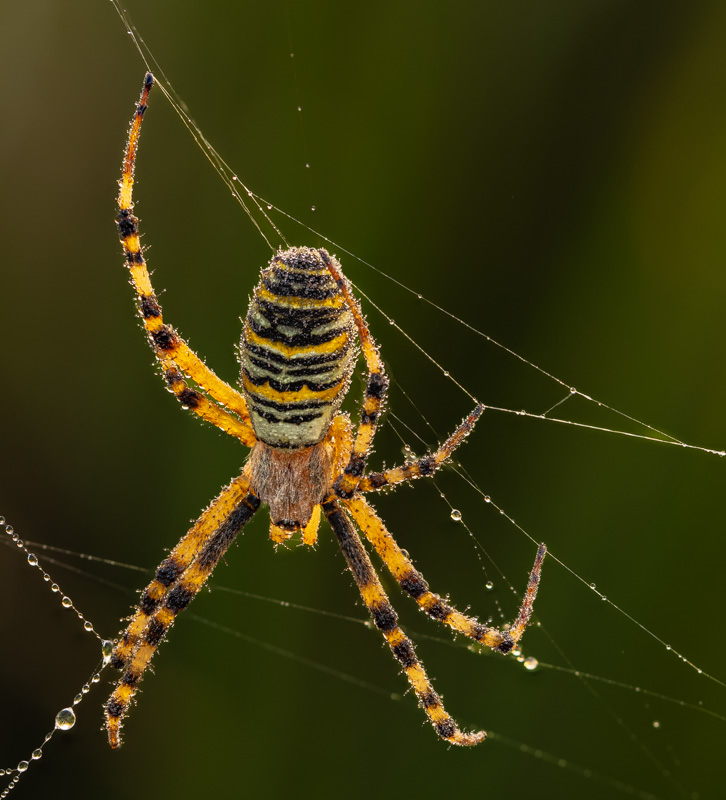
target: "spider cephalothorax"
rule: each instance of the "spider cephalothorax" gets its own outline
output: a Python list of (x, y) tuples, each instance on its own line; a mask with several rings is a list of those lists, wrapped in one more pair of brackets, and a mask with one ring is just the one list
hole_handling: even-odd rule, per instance
[[(337, 260), (322, 249), (292, 248), (279, 252), (263, 272), (245, 322), (240, 351), (242, 394), (220, 379), (163, 320), (142, 252), (132, 198), (133, 172), (142, 118), (154, 79), (149, 72), (129, 133), (119, 191), (117, 225), (145, 329), (168, 386), (184, 406), (253, 450), (240, 475), (224, 488), (160, 565), (114, 649), (112, 664), (123, 671), (104, 710), (111, 747), (120, 745), (120, 729), (147, 666), (178, 614), (193, 600), (240, 531), (263, 503), (270, 507), (272, 541), (284, 542), (300, 529), (304, 544), (315, 543), (321, 512), (326, 515), (369, 613), (401, 666), (421, 705), (439, 736), (452, 744), (473, 745), (485, 738), (485, 732), (463, 733), (445, 710), (393, 609), (355, 527), (362, 532), (405, 593), (431, 618), (489, 648), (506, 654), (519, 642), (529, 622), (546, 548), (540, 545), (517, 619), (501, 631), (458, 611), (433, 591), (392, 537), (364, 494), (433, 474), (464, 440), (485, 408), (479, 404), (440, 447), (424, 457), (381, 472), (366, 472), (366, 464), (389, 384), (378, 350)], [(368, 374), (360, 420), (354, 435), (347, 415), (339, 411), (356, 358), (358, 338)]]

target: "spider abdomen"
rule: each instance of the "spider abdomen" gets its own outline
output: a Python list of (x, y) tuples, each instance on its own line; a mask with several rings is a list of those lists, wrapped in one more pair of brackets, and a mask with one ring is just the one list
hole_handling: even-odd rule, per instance
[(329, 271), (325, 261), (332, 258), (325, 252), (310, 248), (292, 248), (278, 253), (263, 272), (248, 309), (240, 347), (241, 381), (255, 433), (259, 440), (273, 447), (288, 448), (305, 448), (317, 444), (324, 438), (348, 388), (356, 353), (354, 320), (343, 295)]

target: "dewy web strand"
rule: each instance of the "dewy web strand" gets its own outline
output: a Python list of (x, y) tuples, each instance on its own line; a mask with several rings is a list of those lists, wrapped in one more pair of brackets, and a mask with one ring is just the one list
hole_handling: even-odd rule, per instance
[(99, 683), (102, 671), (110, 661), (113, 646), (113, 642), (100, 636), (89, 619), (78, 609), (69, 596), (63, 593), (60, 586), (43, 567), (37, 555), (29, 550), (25, 543), (6, 520), (0, 515), (0, 535), (4, 544), (17, 547), (23, 554), (29, 567), (38, 572), (53, 594), (57, 596), (62, 608), (75, 613), (85, 632), (93, 634), (101, 645), (101, 662), (73, 699), (71, 704), (61, 709), (55, 714), (53, 727), (44, 737), (42, 742), (33, 750), (27, 758), (19, 761), (16, 766), (0, 767), (0, 776), (9, 777), (9, 781), (0, 792), (0, 800), (4, 800), (12, 790), (16, 788), (21, 778), (31, 766), (43, 757), (43, 749), (58, 731), (64, 732), (74, 727), (76, 720), (76, 708), (90, 691), (92, 685)]

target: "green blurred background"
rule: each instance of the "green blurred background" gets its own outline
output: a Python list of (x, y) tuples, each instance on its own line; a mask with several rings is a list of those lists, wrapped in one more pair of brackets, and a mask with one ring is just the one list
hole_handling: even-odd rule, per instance
[[(578, 389), (692, 444), (726, 448), (724, 346), (726, 159), (726, 5), (721, 2), (373, 2), (129, 2), (129, 12), (204, 132), (249, 186), (288, 212)], [(410, 696), (392, 700), (406, 685), (375, 630), (219, 591), (200, 595), (163, 647), (127, 724), (124, 749), (112, 754), (99, 727), (106, 686), (94, 688), (73, 731), (54, 740), (17, 789), (17, 797), (433, 797), (452, 792), (499, 797), (614, 798), (633, 789), (663, 798), (723, 797), (724, 718), (549, 668), (529, 674), (512, 659), (472, 655), (463, 644), (419, 638), (419, 651), (454, 717), (500, 736), (472, 751), (451, 750), (437, 740)], [(235, 442), (188, 417), (164, 390), (136, 319), (113, 223), (115, 190), (125, 135), (145, 70), (110, 2), (29, 0), (0, 8), (2, 231), (0, 510), (24, 538), (152, 569), (245, 457)], [(460, 455), (475, 482), (566, 565), (709, 674), (726, 681), (723, 604), (723, 460), (712, 455), (490, 411)], [(137, 210), (166, 316), (228, 381), (236, 375), (234, 349), (247, 299), (270, 252), (158, 91), (146, 119), (137, 174)], [(0, 767), (26, 757), (93, 669), (98, 649), (15, 550), (0, 548)], [(507, 581), (521, 591), (536, 548), (450, 472), (438, 483), (495, 562), (482, 567), (471, 539), (429, 483), (375, 501), (393, 531), (436, 589), (484, 617), (517, 612)], [(725, 689), (691, 669), (550, 558), (536, 609), (544, 629), (528, 632), (524, 654), (726, 714)], [(343, 258), (349, 277), (483, 403), (539, 413), (562, 398), (563, 390), (353, 259)], [(316, 552), (272, 550), (262, 513), (233, 549), (212, 583), (365, 619), (327, 528)], [(365, 307), (394, 379), (390, 410), (432, 444), (470, 409), (469, 401), (370, 307)], [(102, 634), (113, 637), (147, 575), (66, 558), (83, 572), (48, 568)], [(575, 399), (558, 410), (565, 417), (642, 433), (641, 428)], [(391, 587), (396, 605), (411, 634), (441, 634)], [(401, 458), (400, 444), (390, 423), (383, 428), (372, 464)], [(317, 236), (276, 217), (293, 243), (323, 245)], [(268, 646), (210, 629), (191, 616), (196, 613)], [(338, 672), (371, 683), (376, 692), (344, 681)], [(435, 435), (401, 392), (414, 399)]]

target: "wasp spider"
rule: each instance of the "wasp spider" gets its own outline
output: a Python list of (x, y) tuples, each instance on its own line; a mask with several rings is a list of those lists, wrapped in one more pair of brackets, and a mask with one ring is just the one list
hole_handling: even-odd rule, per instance
[[(163, 319), (143, 255), (132, 200), (133, 173), (142, 120), (154, 78), (149, 72), (130, 129), (120, 184), (117, 224), (143, 324), (167, 384), (184, 406), (252, 449), (241, 473), (220, 493), (157, 569), (126, 629), (115, 646), (112, 663), (123, 672), (104, 710), (111, 747), (120, 746), (120, 726), (154, 653), (178, 615), (198, 593), (241, 529), (264, 502), (270, 509), (272, 542), (284, 543), (299, 531), (304, 545), (315, 545), (322, 511), (332, 528), (369, 612), (402, 667), (422, 707), (439, 736), (452, 744), (473, 745), (485, 738), (485, 732), (464, 733), (445, 710), (394, 611), (357, 533), (358, 527), (402, 588), (428, 616), (490, 648), (506, 654), (518, 643), (530, 619), (545, 554), (544, 544), (539, 549), (519, 614), (513, 624), (500, 631), (458, 611), (431, 590), (365, 498), (366, 493), (434, 474), (470, 433), (484, 408), (479, 404), (436, 451), (383, 472), (366, 472), (366, 461), (384, 404), (388, 381), (378, 350), (337, 260), (322, 249), (292, 248), (278, 252), (261, 275), (245, 320), (240, 349), (241, 393), (218, 378)], [(348, 389), (359, 346), (365, 359), (368, 375), (360, 422), (354, 434), (349, 417), (338, 409)]]

